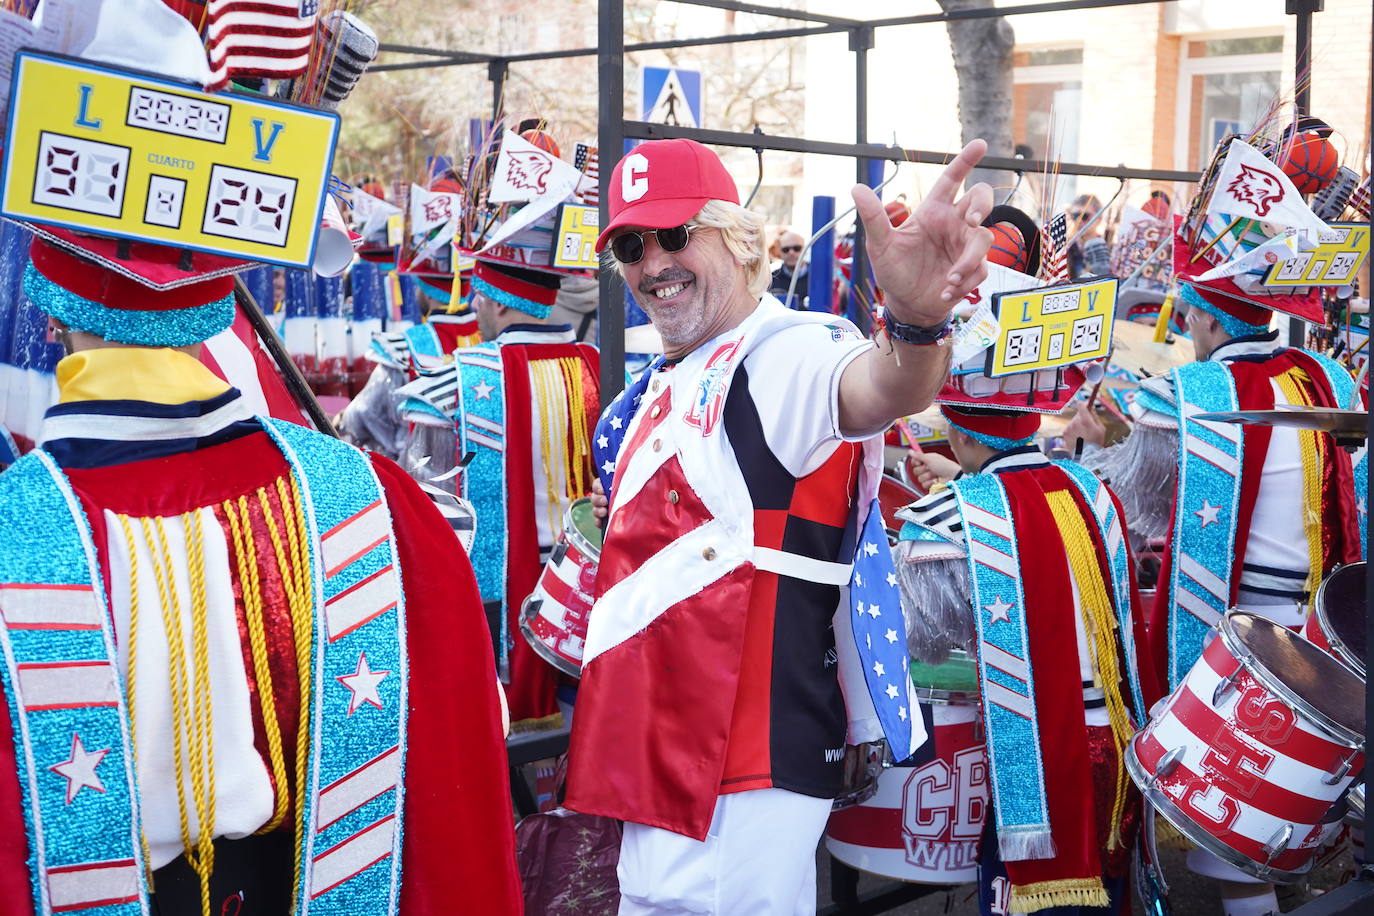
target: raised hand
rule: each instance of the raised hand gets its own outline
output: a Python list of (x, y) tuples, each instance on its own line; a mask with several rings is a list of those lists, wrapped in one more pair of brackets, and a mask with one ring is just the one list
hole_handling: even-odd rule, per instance
[(955, 304), (986, 278), (985, 258), (993, 236), (981, 223), (994, 205), (992, 188), (981, 182), (955, 199), (963, 181), (986, 153), (987, 145), (982, 139), (969, 143), (947, 167), (912, 214), (899, 227), (892, 226), (877, 195), (865, 185), (856, 185), (851, 192), (865, 229), (868, 255), (879, 287), (884, 291), (887, 307), (898, 321), (921, 326), (935, 326), (947, 317)]

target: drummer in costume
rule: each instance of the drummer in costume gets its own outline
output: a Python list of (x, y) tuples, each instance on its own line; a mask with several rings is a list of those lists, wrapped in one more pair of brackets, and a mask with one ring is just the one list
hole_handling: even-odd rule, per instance
[[(897, 514), (905, 522), (895, 551), (914, 657), (937, 663), (952, 649), (965, 649), (978, 660), (995, 815), (986, 822), (979, 864), (980, 911), (988, 916), (1040, 912), (1129, 912), (1127, 875), (1141, 806), (1123, 766), (1123, 749), (1160, 690), (1138, 658), (1144, 654), (1145, 630), (1135, 602), (1133, 566), (1120, 503), (1106, 486), (1074, 461), (1047, 461), (1034, 442), (1043, 413), (1057, 413), (1075, 394), (1084, 376), (1071, 366), (1061, 379), (1032, 377), (1029, 398), (1022, 374), (1002, 384), (982, 378), (983, 354), (965, 364), (936, 398), (949, 428), (949, 442), (963, 474)], [(1012, 245), (997, 255), (1015, 267), (1025, 267)], [(1019, 220), (1004, 224), (1007, 236), (1018, 232)], [(1011, 288), (1035, 286), (1030, 276)]]
[(471, 553), (509, 696), (513, 721), (531, 723), (559, 713), (555, 698), (557, 671), (537, 656), (517, 629), (521, 603), (531, 592), (560, 530), (569, 503), (591, 492), (591, 433), (599, 400), (599, 360), (595, 347), (575, 342), (571, 327), (547, 322), (560, 284), (560, 275), (478, 259), (472, 280), (474, 307), (484, 343), (454, 350), (452, 363), (423, 373), (398, 391), (403, 420), (411, 425), (404, 460), (410, 471), (471, 501), (477, 512), (477, 534)]
[(736, 186), (715, 154), (691, 140), (644, 142), (614, 167), (609, 222), (600, 239), (664, 340), (667, 352), (608, 408), (597, 428), (597, 463), (610, 504), (569, 755), (568, 808), (626, 820), (619, 866), (623, 913), (791, 914), (815, 912), (815, 848), (841, 784), (845, 745), (888, 736), (894, 759), (906, 759), (925, 740), (909, 680), (899, 600), (875, 495), (881, 470), (881, 433), (892, 421), (926, 406), (947, 372), (947, 319), (953, 304), (982, 280), (989, 234), (978, 225), (993, 203), (990, 188), (978, 184), (956, 202), (956, 189), (986, 149), (981, 140), (963, 150), (909, 221), (893, 228), (870, 189), (854, 189), (878, 280), (887, 294), (889, 324), (875, 347), (842, 318), (787, 309), (769, 294), (762, 220), (740, 206)]
[[(304, 910), (352, 914), (451, 913), (457, 900), (491, 914), (520, 912), (498, 692), (473, 576), (463, 551), (432, 504), (394, 464), (292, 423), (252, 416), (241, 396), (198, 362), (200, 344), (230, 326), (235, 314), (232, 273), (246, 263), (179, 249), (36, 226), (24, 293), (48, 315), (70, 354), (57, 367), (59, 403), (47, 411), (37, 448), (0, 475), (0, 689), (9, 712), (0, 719), (0, 883), (7, 913), (281, 914)], [(204, 57), (197, 33), (159, 3), (142, 4), (153, 62), (172, 44)], [(442, 577), (444, 591), (422, 586)]]

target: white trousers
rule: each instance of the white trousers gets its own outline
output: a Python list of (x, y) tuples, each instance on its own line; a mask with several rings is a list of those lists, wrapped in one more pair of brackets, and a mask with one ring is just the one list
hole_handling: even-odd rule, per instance
[(618, 871), (621, 894), (620, 916), (814, 916), (816, 896), (815, 862), (816, 848), (830, 813), (831, 801), (771, 788), (719, 796), (706, 840), (699, 841), (657, 828), (627, 822), (624, 827)]

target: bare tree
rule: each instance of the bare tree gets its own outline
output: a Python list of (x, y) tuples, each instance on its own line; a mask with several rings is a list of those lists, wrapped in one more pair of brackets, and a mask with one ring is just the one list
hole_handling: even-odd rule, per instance
[[(958, 104), (963, 143), (981, 137), (988, 142), (990, 155), (1012, 157), (1014, 149), (1011, 125), (1012, 107), (1012, 55), (1015, 39), (1013, 28), (1004, 17), (949, 20), (947, 24), (958, 84)], [(946, 14), (994, 5), (988, 0), (937, 0)], [(968, 178), (968, 185), (984, 180), (995, 187), (1007, 183), (1008, 175), (1004, 172), (977, 168)]]

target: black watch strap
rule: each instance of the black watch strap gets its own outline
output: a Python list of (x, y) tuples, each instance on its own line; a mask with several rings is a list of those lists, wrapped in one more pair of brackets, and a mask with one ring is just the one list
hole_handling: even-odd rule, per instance
[(935, 326), (925, 327), (900, 322), (889, 313), (884, 316), (884, 327), (889, 337), (900, 342), (915, 345), (929, 345), (937, 343), (952, 333), (952, 323), (947, 319)]

